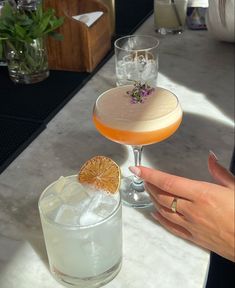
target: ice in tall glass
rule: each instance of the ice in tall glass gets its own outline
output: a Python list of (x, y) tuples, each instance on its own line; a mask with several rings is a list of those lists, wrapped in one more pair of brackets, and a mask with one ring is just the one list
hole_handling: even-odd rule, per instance
[(174, 34), (179, 34), (183, 32), (185, 24), (185, 22), (187, 14), (187, 8), (188, 0), (174, 0), (176, 1), (168, 0), (154, 0), (154, 16), (155, 28), (157, 32), (164, 35), (169, 33)]
[(108, 194), (104, 191), (95, 191), (80, 184), (75, 176), (63, 177), (53, 183), (44, 190), (39, 200), (39, 209), (46, 247), (51, 271), (53, 276), (60, 282), (66, 286), (71, 287), (100, 287), (115, 277), (120, 270), (122, 257), (122, 218), (121, 203), (119, 193), (112, 195)]

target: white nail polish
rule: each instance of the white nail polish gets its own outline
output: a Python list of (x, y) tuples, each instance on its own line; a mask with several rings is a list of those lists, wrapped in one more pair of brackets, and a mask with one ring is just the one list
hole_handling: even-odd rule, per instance
[(134, 166), (130, 166), (129, 169), (131, 172), (137, 176), (140, 176), (141, 172), (141, 171), (138, 167)]
[(212, 158), (216, 161), (218, 161), (218, 158), (215, 153), (211, 150), (209, 150), (209, 155), (213, 157)]

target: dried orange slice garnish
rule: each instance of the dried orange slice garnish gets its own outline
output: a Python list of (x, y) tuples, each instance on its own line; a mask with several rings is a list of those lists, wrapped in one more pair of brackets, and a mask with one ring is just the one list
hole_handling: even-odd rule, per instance
[(120, 183), (120, 169), (118, 165), (111, 159), (107, 157), (103, 156), (95, 156), (84, 163), (80, 170), (78, 175), (78, 179), (81, 184), (85, 184), (90, 185), (99, 190), (103, 190), (108, 192), (111, 193), (115, 193), (118, 191)]

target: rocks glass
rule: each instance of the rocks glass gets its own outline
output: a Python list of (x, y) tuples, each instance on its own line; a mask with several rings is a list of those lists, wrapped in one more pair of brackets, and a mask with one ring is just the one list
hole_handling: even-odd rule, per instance
[(116, 82), (117, 86), (122, 85), (135, 84), (133, 83), (137, 81), (142, 83), (146, 83), (152, 87), (157, 87), (158, 65), (158, 51), (159, 41), (156, 37), (145, 35), (130, 35), (117, 39), (114, 44), (115, 48), (115, 55), (116, 77)]
[(92, 191), (78, 183), (77, 176), (61, 177), (45, 189), (39, 200), (39, 208), (43, 231), (51, 272), (57, 281), (68, 287), (94, 288), (99, 287), (112, 280), (117, 274), (121, 268), (122, 256), (122, 210), (120, 196), (118, 192), (113, 195), (109, 195), (104, 192)]

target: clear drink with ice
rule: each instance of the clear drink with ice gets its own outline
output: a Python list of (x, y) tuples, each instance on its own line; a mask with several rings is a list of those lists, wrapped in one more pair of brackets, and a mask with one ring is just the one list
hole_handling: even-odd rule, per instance
[(155, 37), (148, 35), (129, 35), (120, 38), (116, 40), (114, 44), (115, 50), (115, 57), (116, 79), (116, 83), (118, 86), (132, 84), (136, 82), (146, 83), (152, 87), (157, 87), (158, 65), (158, 50), (159, 40)]
[(121, 60), (117, 60), (116, 67), (116, 71), (117, 83), (118, 85), (122, 85), (133, 84), (133, 81), (138, 81), (142, 83), (147, 82), (151, 87), (155, 87), (156, 85), (157, 78), (158, 74), (158, 61), (147, 57), (149, 56), (144, 57), (143, 55), (138, 56), (138, 55), (133, 59), (128, 59), (131, 57), (127, 56), (124, 56)]
[(99, 287), (113, 279), (120, 270), (122, 257), (122, 218), (121, 203), (119, 193), (113, 195), (109, 195), (103, 191), (93, 191), (89, 188), (83, 186), (77, 181), (76, 176), (62, 177), (46, 188), (39, 199), (39, 209), (46, 247), (51, 271), (54, 277), (60, 282), (69, 287)]

